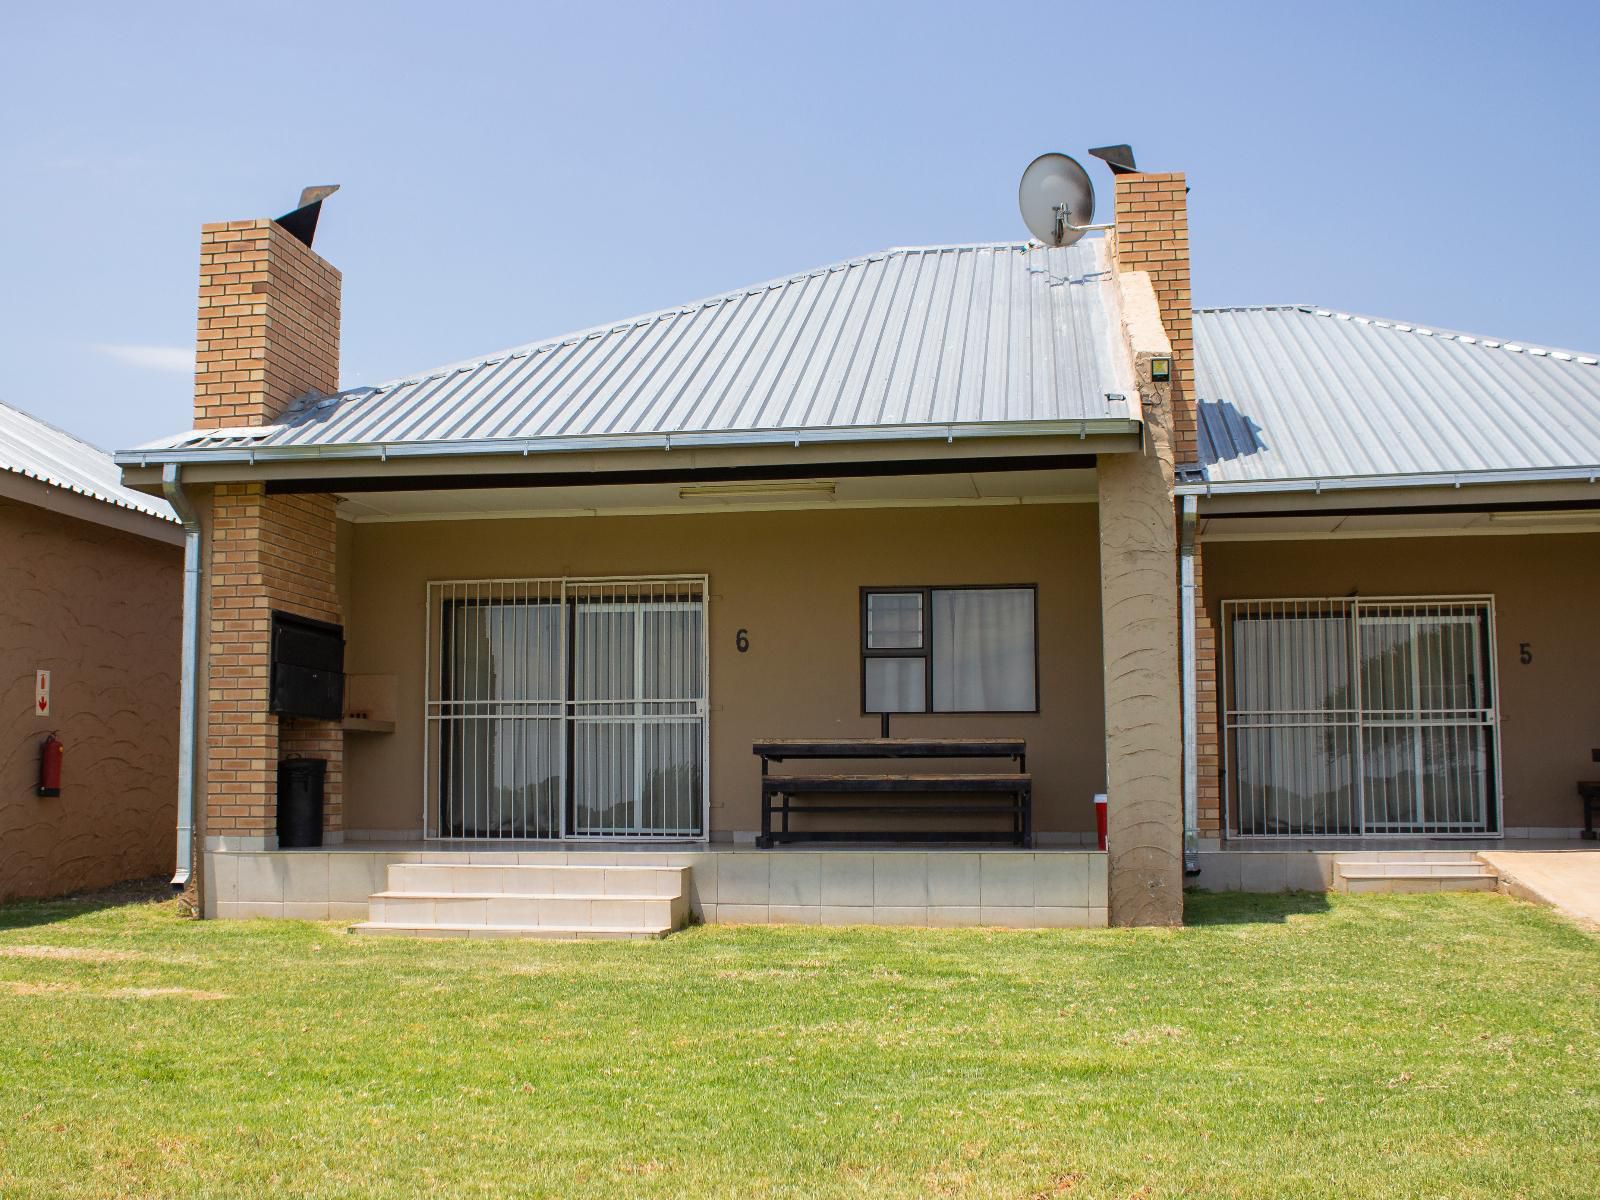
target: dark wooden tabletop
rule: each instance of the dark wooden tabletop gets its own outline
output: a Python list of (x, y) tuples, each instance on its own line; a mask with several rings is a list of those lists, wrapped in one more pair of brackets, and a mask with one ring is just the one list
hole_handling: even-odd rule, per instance
[(1026, 752), (1025, 740), (1018, 738), (845, 738), (841, 739), (782, 739), (758, 741), (753, 744), (753, 753), (774, 761), (803, 758), (828, 759), (857, 758), (940, 758), (1019, 757)]

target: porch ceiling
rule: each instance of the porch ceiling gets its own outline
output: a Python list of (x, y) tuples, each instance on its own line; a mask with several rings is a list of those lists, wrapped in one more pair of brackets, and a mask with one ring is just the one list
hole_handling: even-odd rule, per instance
[(481, 488), (415, 491), (367, 491), (340, 496), (339, 514), (343, 519), (360, 522), (507, 517), (544, 517), (650, 513), (661, 515), (728, 511), (1011, 504), (1092, 501), (1096, 494), (1096, 472), (1090, 468), (872, 477), (817, 478), (702, 484), (668, 482), (527, 488)]

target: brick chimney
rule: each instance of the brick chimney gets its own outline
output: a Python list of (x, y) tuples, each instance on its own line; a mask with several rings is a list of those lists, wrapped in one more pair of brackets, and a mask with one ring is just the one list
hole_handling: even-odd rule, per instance
[(1112, 247), (1119, 271), (1142, 271), (1149, 275), (1174, 359), (1170, 391), (1175, 464), (1180, 468), (1198, 462), (1196, 410), (1193, 395), (1193, 339), (1186, 178), (1182, 172), (1118, 174), (1115, 178), (1115, 221)]
[[(268, 849), (276, 845), (276, 777), (279, 759), (302, 755), (326, 760), (324, 831), (328, 842), (342, 839), (342, 723), (281, 716), (270, 711), (272, 613), (277, 610), (338, 624), (342, 619), (336, 569), (337, 539), (336, 498), (328, 494), (270, 494), (257, 477), (212, 485), (204, 501), (207, 573), (204, 623), (206, 666), (203, 830), (207, 849)], [(209, 224), (202, 227), (194, 412), (196, 429), (238, 428), (271, 424), (306, 393), (333, 394), (339, 383), (341, 275), (309, 247), (320, 200), (331, 188), (308, 189), (298, 210), (283, 217)]]
[(211, 224), (202, 226), (194, 417), (195, 428), (223, 428), (272, 424), (294, 400), (308, 392), (331, 393), (338, 389), (339, 365), (341, 274), (277, 220), (259, 219)]

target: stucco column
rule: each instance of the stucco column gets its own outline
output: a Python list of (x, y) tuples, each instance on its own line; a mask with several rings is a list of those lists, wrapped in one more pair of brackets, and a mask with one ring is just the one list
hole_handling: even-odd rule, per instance
[(1182, 922), (1182, 773), (1174, 473), (1170, 409), (1165, 387), (1151, 382), (1150, 359), (1170, 352), (1154, 314), (1154, 297), (1142, 273), (1123, 274), (1125, 322), (1134, 354), (1144, 426), (1143, 452), (1101, 456), (1097, 467), (1106, 733), (1110, 923), (1114, 925), (1174, 925)]

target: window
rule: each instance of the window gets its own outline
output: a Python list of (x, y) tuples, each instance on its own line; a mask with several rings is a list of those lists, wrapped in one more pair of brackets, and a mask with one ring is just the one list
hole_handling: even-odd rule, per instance
[(1037, 712), (1036, 589), (1031, 586), (992, 587), (867, 588), (862, 593), (862, 681), (864, 713), (922, 713)]

